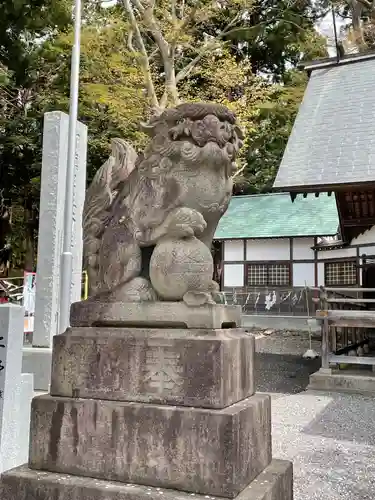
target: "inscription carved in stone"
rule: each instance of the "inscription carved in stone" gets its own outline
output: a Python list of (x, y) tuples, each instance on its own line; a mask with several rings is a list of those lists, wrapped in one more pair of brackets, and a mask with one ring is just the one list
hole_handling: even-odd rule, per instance
[(166, 391), (175, 392), (173, 391), (178, 391), (183, 382), (180, 374), (182, 370), (180, 363), (180, 356), (175, 353), (173, 349), (167, 346), (160, 345), (158, 346), (150, 346), (146, 354), (145, 375), (144, 381), (146, 390), (151, 393), (156, 393), (161, 394)]

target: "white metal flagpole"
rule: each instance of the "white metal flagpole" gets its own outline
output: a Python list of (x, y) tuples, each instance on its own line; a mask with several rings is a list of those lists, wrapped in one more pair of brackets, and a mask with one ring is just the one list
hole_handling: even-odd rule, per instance
[(73, 207), (74, 172), (75, 166), (76, 144), (76, 134), (78, 111), (78, 98), (79, 84), (80, 50), (81, 14), (81, 0), (75, 0), (74, 42), (72, 52), (70, 86), (69, 134), (68, 139), (68, 151), (64, 214), (63, 251), (61, 258), (60, 279), (60, 303), (59, 326), (59, 333), (63, 333), (69, 325), (70, 305), (70, 298), (72, 275), (72, 264), (73, 258), (71, 245), (72, 241)]

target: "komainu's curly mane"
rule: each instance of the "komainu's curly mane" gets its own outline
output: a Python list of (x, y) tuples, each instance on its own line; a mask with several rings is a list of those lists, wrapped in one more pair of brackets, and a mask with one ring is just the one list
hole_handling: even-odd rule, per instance
[(132, 171), (134, 170), (137, 158), (137, 154), (133, 147), (125, 141), (117, 138), (112, 140), (112, 145), (111, 154), (108, 159), (96, 173), (92, 182), (86, 192), (83, 214), (83, 248), (84, 266), (88, 271), (91, 290), (95, 290), (97, 286), (97, 271), (99, 267), (98, 256), (102, 236), (110, 214), (113, 202), (123, 181), (128, 178)]

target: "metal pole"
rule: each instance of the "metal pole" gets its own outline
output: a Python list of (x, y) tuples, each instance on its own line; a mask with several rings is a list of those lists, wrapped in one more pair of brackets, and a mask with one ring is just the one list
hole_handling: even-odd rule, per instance
[(332, 4), (332, 10), (331, 8), (334, 33), (335, 46), (336, 54), (336, 60), (338, 64), (340, 60), (340, 51), (338, 43), (338, 39), (336, 21), (336, 16), (334, 7)]
[(74, 42), (72, 53), (71, 67), (70, 88), (69, 132), (68, 141), (67, 171), (65, 196), (64, 219), (63, 246), (63, 252), (61, 257), (60, 290), (60, 302), (59, 333), (63, 333), (69, 325), (70, 307), (70, 296), (72, 276), (72, 262), (73, 258), (71, 245), (72, 239), (74, 174), (76, 149), (76, 130), (78, 110), (79, 73), (80, 57), (81, 6), (81, 0), (75, 0)]

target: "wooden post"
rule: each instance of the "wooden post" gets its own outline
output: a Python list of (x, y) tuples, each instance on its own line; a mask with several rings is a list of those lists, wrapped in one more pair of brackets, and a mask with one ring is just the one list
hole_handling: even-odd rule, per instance
[(328, 310), (329, 306), (328, 299), (328, 293), (322, 285), (320, 288), (320, 297), (319, 295), (320, 303), (320, 307), (323, 312), (324, 310), (324, 316), (322, 324), (322, 365), (321, 369), (325, 371), (329, 369), (329, 333)]
[(325, 371), (329, 369), (329, 326), (328, 317), (323, 318), (322, 327), (322, 367)]
[(320, 302), (320, 306), (319, 306), (321, 310), (327, 311), (329, 306), (328, 305), (328, 294), (324, 287), (322, 285), (320, 288), (319, 298)]

